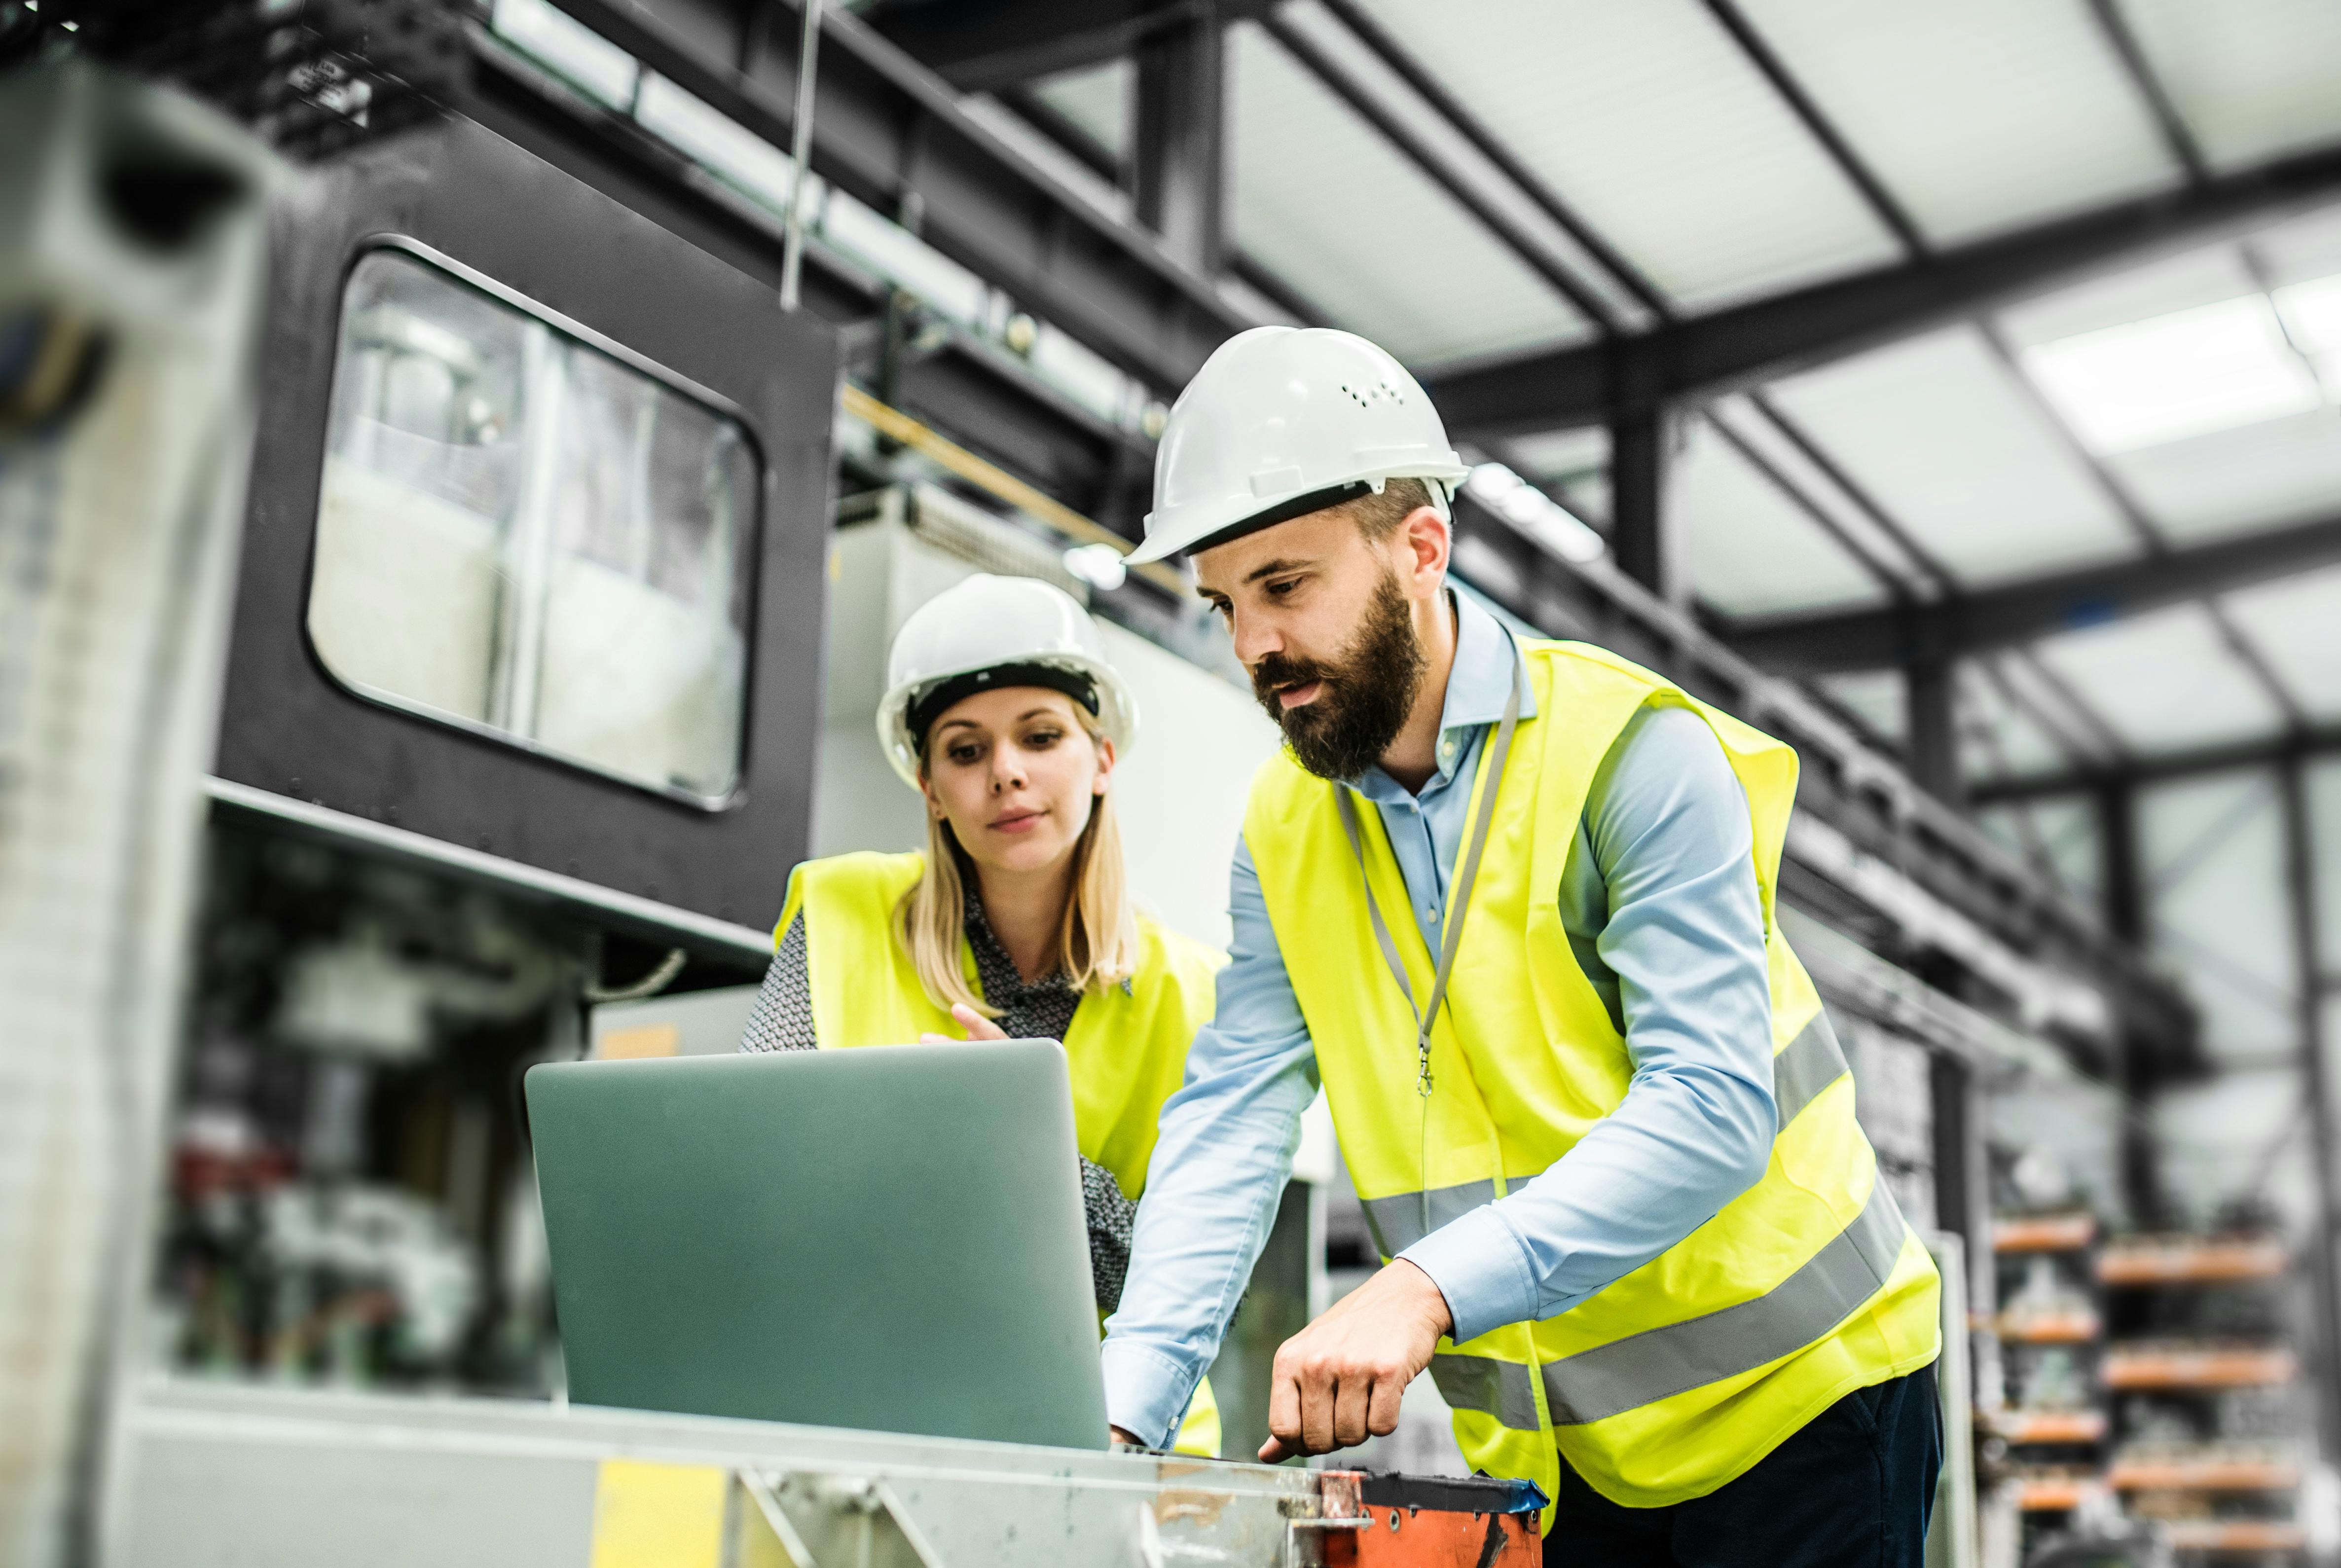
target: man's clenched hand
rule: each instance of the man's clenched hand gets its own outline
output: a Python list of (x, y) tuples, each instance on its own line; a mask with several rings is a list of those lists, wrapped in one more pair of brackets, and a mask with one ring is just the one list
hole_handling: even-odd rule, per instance
[(1438, 1341), (1454, 1326), (1448, 1305), (1436, 1283), (1414, 1263), (1394, 1261), (1280, 1348), (1274, 1362), (1270, 1421), (1272, 1436), (1259, 1453), (1262, 1463), (1276, 1463), (1293, 1454), (1329, 1453), (1395, 1430), (1403, 1389), (1428, 1365)]

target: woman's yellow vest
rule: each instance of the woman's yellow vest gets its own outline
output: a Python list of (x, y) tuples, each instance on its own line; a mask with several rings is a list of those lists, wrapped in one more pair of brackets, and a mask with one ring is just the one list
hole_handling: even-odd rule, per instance
[[(1112, 1174), (1125, 1195), (1134, 1200), (1142, 1193), (1162, 1104), (1182, 1082), (1186, 1055), (1196, 1034), (1214, 1015), (1216, 974), (1226, 955), (1140, 917), (1140, 963), (1128, 986), (1109, 986), (1082, 995), (1062, 1043), (1068, 1058), (1081, 1154)], [(923, 855), (859, 852), (802, 863), (792, 872), (775, 943), (802, 913), (816, 1040), (823, 1049), (910, 1043), (931, 1032), (959, 1037), (962, 1027), (929, 996), (896, 932), (895, 910), (923, 872)], [(1199, 1385), (1173, 1444), (1178, 1452), (1217, 1456), (1221, 1434), (1215, 1400), (1207, 1379)], [(981, 994), (971, 949), (962, 943), (961, 962), (971, 989)]]
[[(1503, 1326), (1459, 1346), (1443, 1340), (1430, 1367), (1473, 1466), (1554, 1490), (1560, 1454), (1601, 1494), (1625, 1506), (1659, 1506), (1706, 1494), (1739, 1475), (1844, 1393), (1925, 1366), (1938, 1353), (1938, 1279), (1927, 1250), (1898, 1213), (1854, 1114), (1854, 1084), (1810, 980), (1773, 923), (1775, 884), (1798, 768), (1793, 750), (1612, 654), (1580, 644), (1522, 643), (1537, 715), (1518, 726), (1447, 995), (1432, 1034), (1432, 1094), (1418, 1094), (1415, 1021), (1380, 951), (1332, 785), (1280, 754), (1256, 776), (1243, 831), (1293, 987), (1308, 1024), (1345, 1160), (1385, 1256), (1551, 1166), (1624, 1098), (1635, 1069), (1625, 1041), (1574, 957), (1558, 907), (1563, 868), (1594, 774), (1629, 720), (1647, 704), (1694, 711), (1715, 731), (1748, 799), (1769, 962), (1778, 1130), (1765, 1176), (1669, 1251), (1554, 1318)], [(1375, 811), (1358, 813), (1373, 893), (1386, 913), (1412, 904)], [(1390, 922), (1417, 996), (1429, 994), (1434, 963), (1412, 919)], [(1471, 809), (1489, 783), (1484, 745)]]

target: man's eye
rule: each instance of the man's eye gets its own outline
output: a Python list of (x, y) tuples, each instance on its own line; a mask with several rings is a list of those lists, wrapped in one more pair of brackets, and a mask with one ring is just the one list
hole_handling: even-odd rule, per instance
[(1289, 594), (1299, 585), (1299, 581), (1295, 579), (1271, 583), (1268, 584), (1266, 590), (1270, 596), (1280, 598)]

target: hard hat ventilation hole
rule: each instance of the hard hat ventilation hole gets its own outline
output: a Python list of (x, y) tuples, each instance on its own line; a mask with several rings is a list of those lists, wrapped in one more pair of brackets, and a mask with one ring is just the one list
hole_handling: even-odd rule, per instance
[(1386, 399), (1394, 404), (1402, 404), (1405, 401), (1403, 393), (1394, 385), (1386, 381), (1361, 391), (1346, 383), (1340, 384), (1340, 389), (1364, 409), (1370, 409), (1375, 398)]

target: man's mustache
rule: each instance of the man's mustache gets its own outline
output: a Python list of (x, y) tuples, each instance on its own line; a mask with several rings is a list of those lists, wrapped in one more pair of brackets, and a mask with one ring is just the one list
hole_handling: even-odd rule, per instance
[(1263, 704), (1270, 704), (1280, 691), (1313, 681), (1321, 681), (1331, 684), (1335, 677), (1328, 668), (1315, 660), (1270, 654), (1262, 657), (1250, 672), (1256, 696)]

